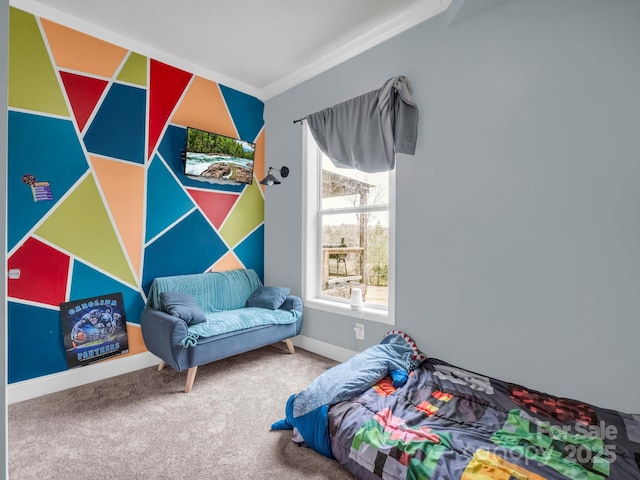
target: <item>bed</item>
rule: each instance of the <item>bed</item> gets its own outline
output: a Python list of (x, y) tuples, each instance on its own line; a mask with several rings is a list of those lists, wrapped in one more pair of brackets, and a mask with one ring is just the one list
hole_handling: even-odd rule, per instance
[(388, 376), (361, 395), (334, 405), (328, 410), (328, 426), (332, 454), (341, 465), (360, 479), (459, 479), (463, 480), (496, 479), (502, 480), (529, 479), (640, 480), (640, 415), (630, 415), (599, 408), (572, 400), (556, 398), (527, 388), (463, 370), (437, 359), (430, 358), (411, 373), (406, 385), (394, 389)]
[[(604, 409), (574, 400), (559, 398), (517, 385), (465, 370), (435, 358), (428, 358), (411, 370), (404, 384), (387, 375), (361, 393), (314, 410), (313, 433), (305, 423), (304, 440), (296, 430), (299, 442), (315, 436), (307, 445), (336, 460), (358, 479), (503, 480), (603, 480), (640, 480), (640, 416)], [(294, 395), (287, 404), (287, 416), (293, 426), (301, 417), (293, 418)], [(330, 446), (330, 452), (317, 446), (322, 444), (322, 436)], [(331, 374), (327, 371), (321, 375), (328, 381)]]

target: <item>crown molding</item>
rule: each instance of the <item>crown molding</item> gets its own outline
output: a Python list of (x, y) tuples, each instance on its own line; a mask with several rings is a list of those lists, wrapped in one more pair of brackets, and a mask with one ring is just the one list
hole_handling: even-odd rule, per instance
[(260, 88), (247, 84), (162, 51), (147, 44), (109, 30), (92, 23), (33, 0), (9, 0), (11, 6), (64, 25), (68, 27), (162, 62), (166, 63), (194, 74), (211, 80), (253, 96), (263, 101), (275, 96), (409, 29), (447, 10), (454, 0), (421, 0), (404, 9), (394, 16), (363, 34), (345, 43), (338, 48), (327, 51), (298, 69)]
[(262, 90), (196, 64), (192, 63), (129, 37), (119, 34), (77, 17), (33, 0), (10, 0), (10, 6), (17, 8), (38, 16), (116, 45), (123, 48), (148, 57), (224, 85), (255, 97), (264, 101)]
[(453, 0), (421, 0), (406, 8), (395, 16), (338, 48), (324, 54), (295, 71), (261, 88), (263, 98), (268, 99), (277, 95), (369, 49), (417, 25), (446, 11)]

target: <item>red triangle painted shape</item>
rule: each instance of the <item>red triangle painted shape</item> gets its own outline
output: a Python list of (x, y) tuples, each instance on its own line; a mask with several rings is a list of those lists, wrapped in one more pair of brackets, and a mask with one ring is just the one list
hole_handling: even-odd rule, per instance
[(61, 71), (60, 74), (79, 128), (81, 132), (109, 82), (102, 80)]
[(70, 262), (70, 256), (33, 238), (28, 238), (25, 242), (8, 260), (8, 269), (20, 269), (20, 278), (7, 280), (8, 292), (9, 297), (16, 298), (56, 306), (65, 301)]
[(192, 74), (184, 71), (172, 66), (150, 59), (150, 66), (149, 99), (149, 126), (148, 149), (148, 159), (153, 155), (154, 149), (163, 130), (169, 118), (186, 87), (191, 79)]
[(188, 192), (196, 203), (207, 217), (218, 230), (222, 224), (240, 195), (233, 194), (224, 194), (215, 192), (198, 190), (188, 190)]

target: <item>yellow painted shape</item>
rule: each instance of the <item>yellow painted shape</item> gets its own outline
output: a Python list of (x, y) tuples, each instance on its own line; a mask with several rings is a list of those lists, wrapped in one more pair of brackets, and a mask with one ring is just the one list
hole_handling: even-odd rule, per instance
[(545, 477), (540, 476), (527, 470), (483, 449), (477, 449), (462, 475), (460, 480), (509, 480), (513, 479), (524, 480), (546, 480)]
[(138, 277), (141, 278), (140, 269), (143, 245), (143, 228), (144, 220), (143, 211), (144, 201), (145, 171), (143, 165), (104, 159), (96, 156), (89, 156), (90, 159), (107, 202), (129, 257)]
[(224, 100), (217, 83), (198, 76), (195, 76), (189, 88), (172, 118), (172, 123), (184, 126), (189, 126), (235, 138), (238, 136), (233, 122), (228, 111)]
[(117, 80), (143, 86), (147, 86), (147, 57), (134, 52), (130, 52), (129, 56), (119, 74)]
[(45, 19), (40, 19), (49, 42), (56, 64), (60, 67), (75, 70), (109, 78), (113, 76), (127, 53), (127, 50), (118, 46)]
[[(265, 129), (263, 128), (254, 143), (256, 146), (254, 158), (254, 182), (257, 181), (258, 182), (263, 179), (266, 175), (265, 160)], [(259, 184), (263, 192), (266, 186)], [(278, 166), (273, 165), (273, 167), (279, 169), (282, 165)]]
[(8, 105), (12, 107), (69, 117), (69, 112), (57, 78), (35, 17), (29, 13), (10, 7), (9, 36), (9, 64)]
[(233, 249), (239, 242), (264, 221), (264, 200), (257, 182), (254, 181), (251, 185), (247, 186), (231, 211), (228, 215), (219, 232), (224, 239)]
[(34, 233), (56, 246), (71, 253), (89, 264), (107, 272), (119, 279), (132, 285), (136, 283), (99, 193), (93, 176), (89, 174), (71, 193), (48, 217)]
[(233, 251), (230, 251), (218, 260), (213, 266), (212, 271), (227, 271), (232, 270), (241, 269), (245, 268)]

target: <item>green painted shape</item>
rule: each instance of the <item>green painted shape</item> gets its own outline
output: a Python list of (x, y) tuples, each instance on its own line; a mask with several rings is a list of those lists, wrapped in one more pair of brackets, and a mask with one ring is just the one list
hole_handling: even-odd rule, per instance
[(257, 227), (264, 222), (264, 201), (257, 183), (254, 181), (251, 185), (247, 186), (223, 224), (219, 232), (222, 237), (232, 249), (237, 245), (237, 244)]
[(37, 23), (34, 16), (11, 6), (10, 15), (8, 104), (12, 107), (69, 117), (69, 112), (63, 94)]
[(94, 178), (90, 175), (76, 187), (74, 191), (53, 211), (35, 233), (44, 239), (78, 257), (87, 263), (111, 274), (117, 278), (134, 286), (136, 282), (97, 188)]
[(147, 57), (134, 52), (130, 52), (129, 56), (118, 76), (117, 80), (147, 87)]

